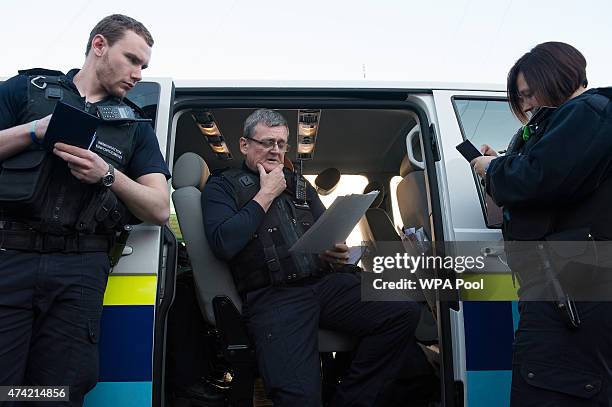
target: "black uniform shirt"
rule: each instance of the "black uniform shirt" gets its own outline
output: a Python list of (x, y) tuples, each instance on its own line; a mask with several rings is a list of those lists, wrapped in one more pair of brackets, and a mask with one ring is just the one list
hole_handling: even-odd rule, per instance
[[(156, 135), (152, 127), (147, 123), (138, 123), (135, 135), (136, 140), (135, 145), (135, 150), (126, 168), (125, 174), (129, 177), (134, 180), (143, 175), (151, 173), (161, 173), (168, 179), (171, 175), (160, 151)], [(0, 85), (0, 131), (23, 123), (23, 116), (27, 106), (28, 98), (28, 76), (24, 75), (16, 75)], [(72, 81), (78, 70), (74, 69), (67, 74), (67, 78)]]
[[(204, 220), (204, 225), (207, 239), (212, 250), (216, 256), (224, 260), (230, 260), (244, 248), (256, 232), (265, 215), (263, 208), (256, 201), (250, 200), (240, 211), (237, 207), (231, 185), (220, 176), (212, 176), (207, 182), (202, 195), (202, 205)], [(314, 220), (318, 219), (325, 210), (325, 208), (313, 187), (307, 182), (307, 197)], [(243, 169), (255, 173), (243, 164)]]

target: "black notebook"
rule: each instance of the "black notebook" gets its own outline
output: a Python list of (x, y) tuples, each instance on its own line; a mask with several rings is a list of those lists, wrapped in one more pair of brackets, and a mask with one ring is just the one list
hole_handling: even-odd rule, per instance
[(46, 132), (43, 143), (47, 149), (52, 150), (56, 142), (60, 142), (87, 149), (90, 147), (94, 135), (97, 127), (100, 123), (100, 119), (96, 116), (92, 115), (61, 101), (57, 103)]

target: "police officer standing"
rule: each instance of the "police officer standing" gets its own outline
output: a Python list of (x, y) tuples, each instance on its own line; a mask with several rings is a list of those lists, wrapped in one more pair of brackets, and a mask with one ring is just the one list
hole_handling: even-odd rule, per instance
[[(169, 218), (168, 172), (152, 127), (142, 121), (136, 107), (124, 97), (141, 79), (141, 73), (149, 63), (153, 41), (150, 33), (140, 22), (123, 15), (111, 15), (101, 20), (92, 31), (86, 47), (86, 58), (82, 69), (73, 69), (66, 76), (60, 72), (37, 69), (22, 72), (0, 86), (0, 265), (0, 385), (69, 386), (70, 401), (67, 405), (82, 406), (84, 395), (97, 383), (99, 330), (103, 298), (109, 271), (109, 252), (115, 241), (116, 234), (128, 224), (140, 221), (162, 224)], [(101, 121), (90, 149), (59, 143), (51, 147), (44, 144), (46, 131), (58, 100), (99, 117), (99, 109), (132, 111), (131, 119), (119, 122)], [(76, 131), (67, 126), (65, 132)]]
[(482, 151), (485, 155), (472, 161), (475, 171), (485, 180), (487, 191), (499, 205), (504, 207), (504, 239), (512, 242), (507, 247), (509, 265), (520, 279), (520, 321), (514, 341), (511, 407), (547, 407), (612, 406), (612, 269), (602, 264), (570, 279), (570, 267), (551, 267), (552, 254), (541, 242), (545, 240), (570, 240), (562, 257), (568, 257), (589, 240), (601, 241), (597, 244), (604, 249), (612, 234), (612, 87), (587, 90), (586, 60), (578, 50), (566, 43), (548, 42), (536, 46), (517, 61), (508, 74), (508, 97), (512, 111), (526, 125), (513, 139), (506, 155), (498, 157), (496, 152), (488, 146), (483, 146)]
[(262, 109), (254, 112), (246, 119), (240, 149), (245, 159), (241, 168), (227, 170), (210, 178), (202, 196), (206, 236), (212, 250), (220, 258), (229, 262), (238, 290), (243, 297), (243, 313), (255, 345), (258, 364), (268, 395), (276, 406), (321, 406), (320, 364), (317, 340), (319, 327), (344, 332), (360, 340), (352, 365), (339, 386), (332, 402), (334, 406), (371, 406), (380, 401), (379, 394), (384, 383), (395, 376), (402, 365), (409, 362), (425, 361), (414, 335), (420, 312), (419, 304), (411, 302), (361, 302), (360, 278), (353, 272), (341, 272), (347, 267), (348, 249), (345, 244), (338, 244), (319, 256), (289, 253), (288, 249), (325, 210), (314, 188), (301, 179), (306, 189), (306, 200), (296, 199), (297, 177), (283, 166), (289, 133), (286, 120), (278, 112)]

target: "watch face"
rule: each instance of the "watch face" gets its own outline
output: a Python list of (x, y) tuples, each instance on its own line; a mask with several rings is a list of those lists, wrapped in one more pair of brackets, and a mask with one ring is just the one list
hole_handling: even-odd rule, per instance
[(107, 187), (110, 187), (113, 183), (115, 178), (113, 174), (106, 174), (102, 179), (102, 184)]

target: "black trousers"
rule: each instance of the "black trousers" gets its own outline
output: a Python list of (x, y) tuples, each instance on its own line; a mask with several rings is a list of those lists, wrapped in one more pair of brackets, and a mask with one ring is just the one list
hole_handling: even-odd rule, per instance
[(258, 363), (268, 396), (273, 400), (275, 407), (290, 406), (321, 406), (321, 383), (318, 344), (318, 328), (322, 327), (346, 333), (360, 339), (355, 356), (347, 374), (339, 385), (333, 400), (332, 406), (374, 406), (382, 386), (395, 375), (404, 364), (412, 358), (422, 358), (422, 352), (416, 343), (414, 333), (420, 314), (420, 305), (412, 302), (361, 302), (360, 276), (348, 273), (334, 273), (308, 284), (288, 287), (267, 287), (248, 293), (243, 311), (251, 335), (255, 343)]
[(109, 269), (107, 253), (63, 254), (42, 254), (0, 249), (0, 385), (69, 386), (70, 402), (52, 405), (82, 406), (84, 394), (96, 385), (98, 374), (98, 342), (103, 300)]
[(519, 303), (520, 320), (514, 343), (511, 400), (511, 407), (612, 407), (612, 302), (578, 302), (577, 307), (582, 323), (577, 330), (570, 330), (564, 321), (560, 312), (552, 302), (523, 301)]

